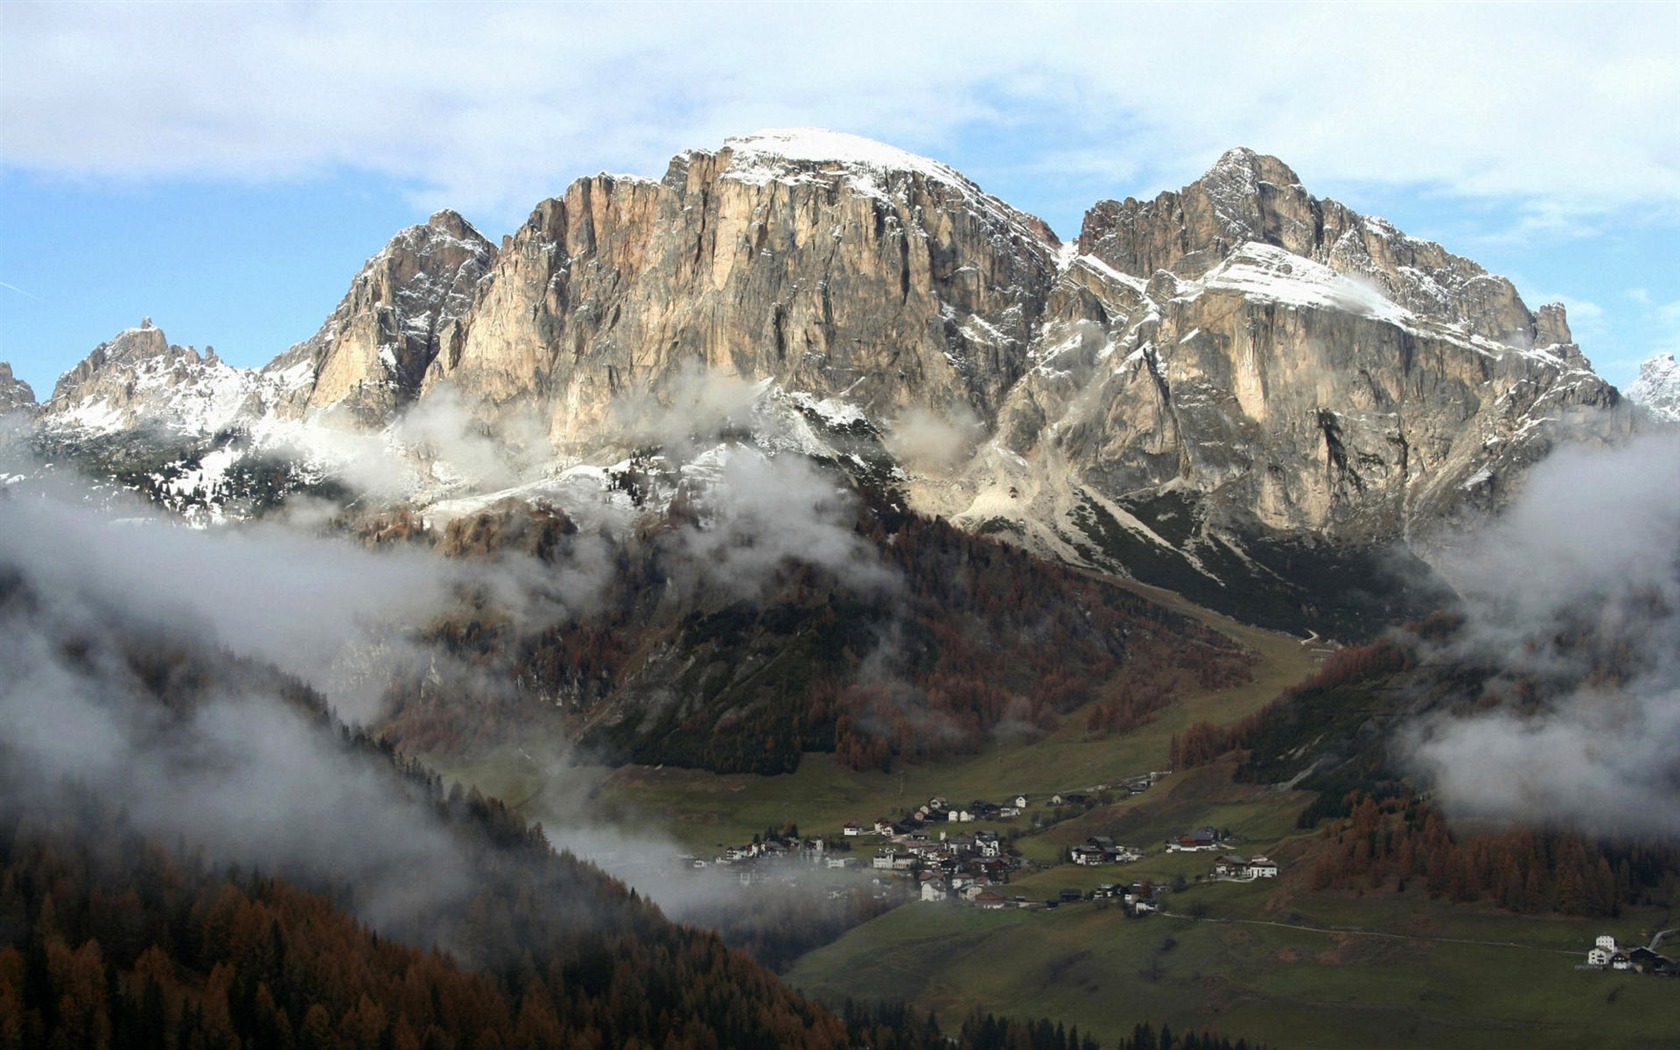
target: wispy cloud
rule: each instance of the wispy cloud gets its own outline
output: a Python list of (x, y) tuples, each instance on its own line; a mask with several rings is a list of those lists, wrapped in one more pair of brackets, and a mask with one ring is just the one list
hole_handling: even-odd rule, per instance
[[(1210, 6), (898, 5), (885, 32), (881, 12), (848, 5), (71, 5), (12, 3), (0, 9), (7, 60), (0, 64), (0, 152), (8, 166), (39, 171), (129, 177), (211, 174), (260, 181), (355, 167), (408, 181), (419, 195), (507, 215), (560, 188), (555, 180), (595, 166), (655, 173), (678, 147), (715, 145), (724, 135), (774, 123), (826, 123), (933, 153), (966, 129), (1058, 129), (1059, 150), (1083, 170), (1135, 176), (1144, 189), (1192, 177), (1221, 150), (1239, 142), (1282, 155), (1316, 179), (1437, 185), (1459, 194), (1534, 199), (1536, 221), (1626, 204), (1680, 199), (1680, 126), (1669, 117), (1680, 91), (1680, 8), (1664, 4), (1626, 10), (1550, 5), (1278, 7), (1253, 20)], [(1183, 43), (1227, 60), (1184, 77)], [(764, 35), (798, 31), (800, 48), (763, 47)], [(1493, 53), (1522, 54), (1522, 62), (1490, 62)]]
[(6, 282), (0, 280), (0, 286), (17, 294), (38, 302), (45, 302), (46, 300), (42, 297)]
[(1666, 433), (1611, 450), (1572, 446), (1545, 460), (1528, 479), (1524, 492), (1499, 523), (1484, 531), (1447, 566), (1449, 577), (1465, 599), (1466, 625), (1456, 658), (1554, 686), (1536, 711), (1494, 706), (1463, 717), (1437, 717), (1412, 728), (1411, 759), (1453, 811), (1471, 815), (1569, 824), (1592, 833), (1680, 834), (1680, 811), (1672, 805), (1680, 773), (1680, 503), (1680, 441)]

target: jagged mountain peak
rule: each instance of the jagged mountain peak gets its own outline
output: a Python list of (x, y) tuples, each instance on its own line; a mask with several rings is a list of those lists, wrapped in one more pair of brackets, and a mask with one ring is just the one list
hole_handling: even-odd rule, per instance
[(1414, 314), (1462, 329), (1466, 334), (1524, 349), (1570, 342), (1560, 310), (1536, 315), (1524, 305), (1511, 283), (1435, 243), (1408, 236), (1383, 218), (1362, 215), (1332, 199), (1314, 197), (1285, 162), (1243, 147), (1227, 151), (1202, 177), (1178, 191), (1166, 191), (1151, 200), (1100, 201), (1086, 214), (1078, 242), (1079, 250), (1126, 274), (1146, 278), (1163, 269), (1185, 279), (1197, 279), (1253, 241), (1326, 265), (1351, 278), (1371, 283), (1382, 295)]
[(86, 358), (61, 376), (44, 408), (43, 421), (49, 428), (109, 433), (144, 425), (154, 425), (182, 433), (211, 434), (230, 426), (258, 411), (267, 403), (255, 372), (226, 364), (208, 345), (202, 353), (194, 347), (171, 344), (163, 331), (147, 318), (137, 327), (126, 329), (94, 349)]
[(417, 396), (426, 370), (452, 339), (459, 339), (458, 327), (472, 306), (480, 281), (492, 270), (498, 248), (456, 211), (444, 209), (398, 233), (365, 263), (336, 309), (311, 338), (290, 348), (265, 367), (266, 374), (282, 377), (292, 392), (284, 408), (291, 415), (342, 405), (368, 422), (382, 422)]
[(726, 138), (722, 147), (732, 155), (731, 171), (742, 176), (754, 165), (779, 167), (786, 164), (830, 164), (886, 171), (916, 172), (944, 181), (971, 186), (972, 182), (945, 164), (863, 136), (820, 128), (767, 129), (744, 135)]
[(52, 397), (54, 401), (74, 397), (83, 386), (108, 371), (139, 366), (158, 358), (180, 358), (189, 354), (195, 360), (199, 359), (196, 351), (171, 345), (163, 332), (147, 317), (137, 326), (122, 330), (110, 340), (101, 343), (80, 362), (61, 376), (55, 385)]
[(1272, 155), (1260, 153), (1250, 148), (1241, 146), (1227, 149), (1198, 181), (1203, 184), (1238, 183), (1251, 191), (1261, 183), (1270, 183), (1275, 186), (1287, 188), (1300, 187), (1301, 180), (1294, 170), (1282, 160)]
[[(1528, 311), (1509, 282), (1432, 244), (1308, 192), (1283, 161), (1244, 147), (1228, 151), (1196, 182), (1148, 201), (1102, 201), (1087, 215), (1078, 244), (1060, 250), (1049, 230), (939, 162), (841, 131), (778, 128), (677, 155), (659, 181), (603, 175), (578, 180), (496, 248), (452, 210), (402, 231), (366, 264), (315, 337), (274, 360), (251, 385), (223, 384), (264, 416), (249, 427), (255, 443), (319, 422), (396, 433), (405, 411), (432, 391), (447, 391), (447, 415), (547, 457), (549, 477), (617, 462), (644, 446), (702, 447), (718, 435), (814, 456), (903, 490), (908, 506), (1075, 561), (1220, 594), (1241, 589), (1258, 551), (1288, 542), (1425, 543), (1448, 522), (1498, 507), (1557, 433), (1609, 441), (1633, 424), (1575, 347), (1561, 306)], [(116, 383), (78, 414), (50, 408), (47, 417), (122, 422), (127, 387)], [(730, 383), (764, 392), (777, 410), (711, 417), (715, 403), (739, 401)], [(418, 500), (476, 494), (434, 467), (410, 488)], [(154, 387), (183, 405), (180, 392), (217, 386)]]
[(1680, 424), (1680, 366), (1673, 352), (1661, 352), (1641, 362), (1638, 375), (1626, 392), (1627, 399), (1643, 406), (1660, 419)]
[(978, 209), (1002, 220), (1030, 238), (1056, 248), (1060, 243), (1047, 224), (988, 193), (972, 180), (945, 163), (855, 134), (818, 128), (767, 129), (725, 139), (722, 149), (730, 158), (722, 177), (759, 186), (774, 182), (799, 183), (843, 174), (850, 186), (870, 196), (886, 196), (892, 191), (879, 182), (917, 176), (928, 182), (952, 189)]
[(462, 245), (475, 252), (487, 248), (494, 250), (492, 243), (464, 217), (452, 209), (441, 209), (430, 216), (426, 222), (407, 227), (394, 236), (381, 251), (369, 260), (369, 264), (383, 255), (407, 246), (418, 245), (433, 246)]
[(36, 397), (32, 387), (27, 382), (15, 377), (11, 366), (8, 362), (0, 361), (0, 416), (15, 410), (33, 408), (36, 403)]

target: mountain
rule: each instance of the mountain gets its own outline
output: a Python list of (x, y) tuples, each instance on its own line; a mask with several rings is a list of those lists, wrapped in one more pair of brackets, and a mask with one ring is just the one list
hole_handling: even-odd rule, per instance
[(677, 925), (621, 883), (565, 852), (500, 802), (444, 785), (434, 773), (334, 720), (318, 694), (270, 666), (208, 645), (203, 634), (71, 585), (48, 564), (17, 560), (0, 551), (0, 620), (13, 644), (0, 698), (0, 1036), (11, 1046), (449, 1046), (674, 1045), (830, 1047), (852, 1043), (840, 1018), (796, 994), (712, 933)]
[(295, 418), (312, 409), (338, 409), (351, 413), (362, 423), (380, 424), (411, 403), (419, 393), (425, 370), (446, 350), (453, 350), (461, 337), (461, 327), (481, 281), (495, 261), (497, 249), (458, 214), (443, 209), (423, 224), (403, 230), (369, 261), (353, 280), (349, 292), (312, 338), (289, 349), (263, 369), (265, 376), (302, 376), (303, 382), (282, 384), (296, 394), (285, 402), (284, 413)]
[[(238, 373), (131, 329), (63, 379), (42, 417), (47, 434), (113, 433), (145, 416), (205, 435), (230, 422), (246, 436), (238, 454), (291, 465), (288, 484), (332, 482), (425, 506), (500, 491), (600, 503), (637, 455), (673, 466), (725, 438), (814, 457), (901, 494), (910, 506), (1074, 564), (1133, 575), (1260, 621), (1302, 627), (1334, 620), (1356, 633), (1429, 604), (1377, 570), (1397, 544), (1402, 565), (1436, 557), (1456, 526), (1498, 509), (1557, 440), (1618, 441), (1638, 425), (1574, 343), (1561, 305), (1530, 311), (1508, 282), (1439, 247), (1307, 192), (1283, 162), (1238, 148), (1181, 192), (1093, 206), (1073, 243), (938, 162), (840, 132), (768, 131), (677, 155), (661, 179), (595, 175), (542, 203), (498, 251), (453, 212), (403, 232), (369, 262), (321, 331), (260, 370)], [(261, 501), (209, 481), (210, 504)]]
[(1657, 417), (1672, 422), (1680, 422), (1680, 367), (1673, 353), (1659, 353), (1641, 363), (1639, 374), (1626, 392), (1627, 399), (1644, 407)]
[(33, 409), (36, 404), (36, 398), (33, 390), (28, 383), (14, 377), (10, 363), (0, 361), (0, 415), (4, 415), (18, 409)]

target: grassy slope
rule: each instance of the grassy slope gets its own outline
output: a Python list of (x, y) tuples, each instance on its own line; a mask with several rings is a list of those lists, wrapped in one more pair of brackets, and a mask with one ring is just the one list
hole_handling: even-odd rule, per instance
[[(716, 774), (675, 768), (625, 767), (609, 774), (602, 785), (602, 801), (626, 820), (656, 824), (696, 851), (712, 850), (792, 819), (803, 832), (837, 834), (844, 823), (897, 814), (938, 794), (957, 804), (1026, 792), (1039, 804), (1053, 792), (1076, 790), (1165, 767), (1170, 737), (1200, 719), (1229, 724), (1258, 709), (1285, 687), (1310, 673), (1315, 654), (1288, 636), (1244, 626), (1148, 588), (1148, 596), (1201, 619), (1261, 652), (1262, 658), (1251, 684), (1197, 696), (1168, 710), (1137, 732), (1099, 740), (1084, 733), (1084, 711), (1071, 713), (1058, 731), (1032, 743), (1000, 745), (983, 754), (940, 764), (906, 767), (888, 774), (855, 772), (839, 766), (830, 754), (808, 754), (795, 774), (773, 777)], [(539, 797), (529, 809), (540, 820), (550, 799)], [(995, 826), (1026, 829), (1026, 818)]]
[[(1016, 880), (1008, 891), (1041, 900), (1064, 888), (1146, 878), (1169, 884), (1180, 873), (1193, 885), (1168, 899), (1175, 914), (1203, 913), (1203, 920), (1165, 916), (1129, 921), (1116, 907), (1088, 904), (1045, 911), (984, 912), (956, 906), (910, 905), (872, 921), (798, 961), (788, 978), (818, 997), (908, 999), (952, 1022), (974, 1007), (1021, 1016), (1050, 1016), (1111, 1041), (1142, 1018), (1163, 1019), (1177, 1029), (1211, 1026), (1285, 1047), (1544, 1047), (1664, 1045), (1680, 1036), (1672, 983), (1651, 978), (1574, 970), (1596, 933), (1624, 936), (1680, 920), (1631, 913), (1616, 922), (1541, 920), (1428, 901), (1421, 893), (1398, 898), (1295, 892), (1302, 870), (1278, 884), (1197, 884), (1211, 857), (1158, 854), (1124, 868), (1057, 867)], [(620, 820), (659, 827), (702, 854), (791, 819), (805, 832), (837, 832), (841, 823), (894, 813), (938, 793), (958, 802), (1024, 791), (1038, 798), (1164, 767), (1169, 737), (1198, 719), (1234, 723), (1310, 672), (1317, 655), (1295, 639), (1238, 625), (1167, 594), (1139, 586), (1149, 596), (1228, 631), (1263, 654), (1253, 684), (1194, 698), (1126, 737), (1087, 740), (1080, 712), (1048, 738), (953, 762), (881, 775), (842, 770), (829, 755), (810, 755), (794, 775), (767, 778), (641, 767), (575, 770), (543, 780), (532, 761), (510, 752), (452, 772), (461, 780), (524, 800), (527, 813), (546, 822), (567, 809), (584, 782), (599, 789), (598, 803)], [(1174, 775), (1143, 796), (1092, 812), (1019, 842), (1028, 856), (1050, 862), (1066, 846), (1098, 833), (1153, 850), (1167, 834), (1205, 823), (1232, 829), (1241, 850), (1287, 858), (1304, 844), (1293, 820), (1310, 795), (1231, 783), (1224, 765)], [(1401, 935), (1375, 938), (1355, 929)]]
[[(1473, 914), (1422, 900), (1359, 901), (1342, 915), (1372, 925), (1418, 928), (1422, 936), (1469, 933), (1528, 945), (1519, 947), (1380, 937), (1263, 924), (1164, 917), (1127, 920), (1118, 908), (1086, 904), (1045, 912), (985, 912), (953, 906), (913, 905), (882, 917), (802, 959), (788, 976), (797, 987), (820, 997), (903, 997), (947, 1017), (959, 1017), (975, 1006), (1002, 1013), (1048, 1015), (1111, 1041), (1142, 1017), (1162, 1018), (1179, 1030), (1210, 1025), (1286, 1047), (1545, 1047), (1655, 1045), (1680, 1033), (1672, 983), (1648, 977), (1574, 970), (1597, 927), (1582, 923), (1546, 922), (1488, 913)], [(1177, 894), (1180, 901), (1219, 896), (1217, 911), (1258, 913), (1275, 887), (1217, 884)]]

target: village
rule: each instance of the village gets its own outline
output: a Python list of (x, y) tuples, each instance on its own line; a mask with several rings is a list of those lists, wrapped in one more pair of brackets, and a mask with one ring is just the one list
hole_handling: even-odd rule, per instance
[[(793, 879), (802, 866), (840, 872), (853, 871), (868, 876), (870, 891), (877, 900), (955, 902), (985, 910), (1052, 909), (1075, 903), (1117, 900), (1129, 916), (1141, 917), (1161, 910), (1160, 886), (1148, 880), (1105, 882), (1090, 890), (1064, 889), (1051, 898), (1032, 898), (1006, 890), (1015, 876), (1056, 866), (1026, 859), (1014, 845), (1015, 832), (964, 826), (1010, 822), (1027, 815), (1034, 801), (1023, 793), (996, 802), (980, 799), (959, 806), (938, 795), (895, 818), (879, 817), (868, 823), (846, 822), (838, 838), (801, 837), (791, 822), (783, 832), (768, 831), (745, 844), (729, 846), (713, 860), (688, 859), (694, 868), (728, 867), (745, 886), (773, 879)], [(1244, 881), (1278, 877), (1279, 865), (1262, 855), (1246, 859), (1230, 852), (1227, 833), (1205, 826), (1163, 842), (1161, 853), (1222, 852), (1205, 877), (1210, 881)], [(1038, 832), (1113, 798), (1116, 793), (1139, 795), (1168, 773), (1155, 772), (1081, 792), (1056, 793), (1044, 799), (1030, 826)], [(1145, 850), (1093, 835), (1065, 851), (1064, 861), (1081, 867), (1120, 866), (1144, 859)], [(830, 889), (831, 897), (850, 891)]]

